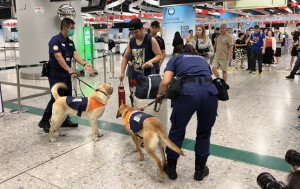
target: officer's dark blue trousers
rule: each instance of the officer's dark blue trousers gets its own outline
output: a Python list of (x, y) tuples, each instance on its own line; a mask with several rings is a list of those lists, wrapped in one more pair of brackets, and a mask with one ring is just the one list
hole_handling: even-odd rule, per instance
[(300, 53), (299, 55), (300, 51), (298, 51), (298, 56), (294, 66), (291, 72), (291, 74), (295, 75), (300, 68)]
[[(56, 83), (61, 82), (62, 82), (66, 84), (68, 88), (67, 90), (61, 89), (58, 90), (58, 94), (61, 96), (72, 96), (72, 88), (71, 77), (69, 73), (68, 72), (64, 72), (54, 71), (51, 70), (49, 74), (48, 81), (49, 81), (50, 89), (51, 91), (51, 89)], [(51, 93), (51, 100), (49, 101), (44, 113), (44, 115), (52, 116), (52, 106), (55, 101)]]
[[(211, 129), (214, 124), (216, 117), (218, 104), (217, 93), (216, 89), (214, 85), (210, 83), (184, 83), (181, 92), (175, 100), (172, 114), (170, 119), (172, 124), (171, 128), (169, 132), (169, 136), (170, 140), (180, 148), (182, 147), (182, 144), (185, 137), (186, 129), (191, 118), (194, 113), (197, 112), (197, 121), (198, 119), (196, 134), (195, 154), (196, 158), (200, 158), (206, 160), (210, 154), (209, 150), (210, 144)], [(166, 150), (167, 158), (170, 159), (176, 160), (180, 157), (178, 154), (167, 147)]]

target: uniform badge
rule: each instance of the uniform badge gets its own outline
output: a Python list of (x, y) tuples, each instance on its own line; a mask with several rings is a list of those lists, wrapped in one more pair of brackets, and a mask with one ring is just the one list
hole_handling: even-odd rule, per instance
[(69, 43), (69, 46), (73, 46), (73, 44), (71, 43)]
[(53, 48), (53, 50), (57, 51), (59, 49), (57, 45), (54, 45)]
[(62, 46), (65, 46), (64, 42), (63, 44), (62, 42)]

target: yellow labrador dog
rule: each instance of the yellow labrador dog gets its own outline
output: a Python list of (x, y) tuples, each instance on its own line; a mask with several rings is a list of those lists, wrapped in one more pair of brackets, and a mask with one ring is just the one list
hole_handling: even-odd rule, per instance
[[(163, 169), (166, 163), (166, 160), (164, 151), (164, 147), (162, 141), (171, 149), (181, 155), (184, 155), (183, 151), (172, 142), (167, 136), (164, 130), (164, 128), (161, 122), (158, 118), (144, 113), (126, 104), (122, 104), (117, 113), (117, 118), (122, 117), (125, 124), (125, 128), (131, 136), (133, 140), (136, 145), (135, 151), (138, 151), (140, 154), (139, 159), (140, 161), (144, 159), (144, 155), (142, 150), (140, 146), (140, 141), (142, 141), (138, 137), (143, 137), (144, 141), (144, 146), (149, 156), (153, 158), (156, 162), (158, 167), (158, 173), (160, 181), (163, 181), (164, 178)], [(155, 148), (158, 146), (162, 157), (162, 161), (157, 157), (155, 153)]]
[(96, 90), (90, 97), (80, 97), (62, 96), (64, 97), (59, 96), (58, 91), (59, 88), (67, 89), (67, 86), (63, 83), (57, 83), (52, 87), (51, 92), (56, 102), (53, 105), (52, 110), (51, 127), (49, 131), (49, 135), (51, 142), (55, 142), (57, 140), (53, 137), (53, 133), (56, 129), (59, 133), (59, 136), (65, 136), (61, 131), (61, 125), (68, 115), (77, 115), (90, 120), (91, 122), (92, 132), (94, 141), (98, 141), (102, 135), (98, 130), (98, 126), (97, 122), (104, 112), (107, 102), (113, 92), (113, 88), (108, 84), (105, 83), (100, 85)]

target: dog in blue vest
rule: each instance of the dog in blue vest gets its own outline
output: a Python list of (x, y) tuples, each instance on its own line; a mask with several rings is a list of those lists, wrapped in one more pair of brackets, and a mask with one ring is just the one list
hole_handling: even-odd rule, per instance
[[(138, 160), (142, 161), (144, 159), (144, 155), (142, 150), (140, 146), (140, 142), (141, 142), (140, 138), (144, 138), (144, 146), (149, 156), (153, 158), (156, 162), (158, 167), (158, 172), (159, 180), (162, 181), (164, 180), (163, 166), (164, 168), (166, 161), (163, 142), (171, 149), (181, 155), (184, 155), (183, 151), (178, 147), (168, 138), (166, 134), (163, 126), (161, 122), (158, 118), (151, 115), (145, 113), (138, 109), (136, 109), (126, 104), (122, 104), (119, 109), (117, 113), (116, 118), (122, 117), (127, 131), (131, 136), (133, 140), (136, 145), (135, 151), (138, 151), (140, 155)], [(162, 158), (162, 162), (155, 154), (155, 149), (158, 145)]]
[(63, 83), (57, 83), (51, 88), (51, 92), (55, 100), (52, 109), (51, 126), (49, 130), (49, 135), (51, 142), (55, 142), (57, 140), (53, 136), (54, 131), (57, 130), (60, 136), (66, 135), (62, 133), (60, 128), (62, 123), (68, 115), (77, 115), (84, 118), (89, 119), (91, 122), (92, 132), (94, 141), (98, 141), (103, 134), (99, 134), (97, 121), (103, 114), (108, 100), (113, 92), (113, 88), (109, 84), (105, 83), (100, 85), (96, 90), (96, 91), (92, 93), (90, 97), (83, 97), (59, 96), (58, 89), (62, 88), (63, 89), (67, 89), (67, 86)]

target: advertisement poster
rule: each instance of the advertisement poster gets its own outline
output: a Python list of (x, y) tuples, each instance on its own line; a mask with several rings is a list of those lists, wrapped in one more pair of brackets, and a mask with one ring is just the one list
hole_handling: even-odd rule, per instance
[(185, 40), (189, 35), (188, 31), (191, 29), (195, 32), (195, 17), (196, 15), (195, 10), (192, 5), (185, 5), (187, 6), (166, 7), (164, 7), (163, 12), (163, 25), (164, 29), (162, 33), (165, 41), (166, 49), (166, 54), (172, 54), (173, 50), (172, 42), (176, 31), (178, 31), (183, 39)]

